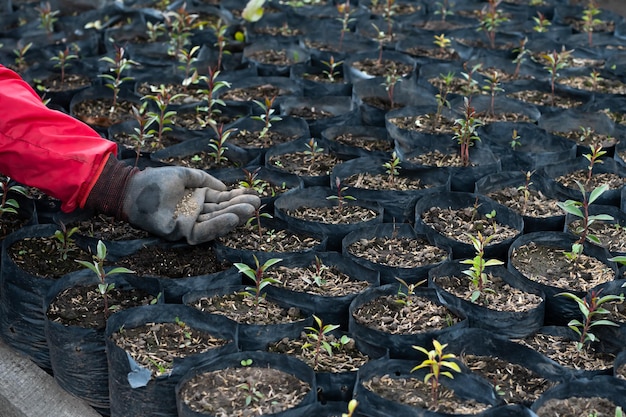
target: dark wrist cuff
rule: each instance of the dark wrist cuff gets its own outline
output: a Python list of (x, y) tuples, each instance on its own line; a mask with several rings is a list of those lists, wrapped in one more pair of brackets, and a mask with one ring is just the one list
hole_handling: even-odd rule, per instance
[(118, 219), (124, 220), (128, 220), (123, 212), (124, 198), (129, 180), (139, 170), (118, 160), (111, 153), (99, 177), (93, 187), (85, 203), (85, 208), (93, 210), (104, 214), (113, 216)]

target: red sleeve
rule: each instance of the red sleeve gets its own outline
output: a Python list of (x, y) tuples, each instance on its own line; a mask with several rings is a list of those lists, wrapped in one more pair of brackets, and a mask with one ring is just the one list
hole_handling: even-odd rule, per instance
[(101, 171), (109, 155), (116, 152), (116, 144), (103, 138), (89, 126), (74, 118), (61, 112), (47, 108), (33, 89), (13, 71), (0, 65), (0, 108), (2, 112), (0, 119), (0, 172), (22, 183), (39, 189), (62, 202), (62, 210), (68, 212), (82, 206)]

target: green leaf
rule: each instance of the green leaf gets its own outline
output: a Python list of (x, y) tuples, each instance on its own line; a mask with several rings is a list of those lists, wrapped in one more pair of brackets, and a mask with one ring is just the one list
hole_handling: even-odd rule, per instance
[(108, 273), (108, 275), (118, 274), (125, 273), (134, 273), (134, 271), (124, 267), (118, 267), (111, 269)]
[(608, 184), (604, 184), (600, 186), (595, 188), (590, 194), (589, 198), (588, 199), (588, 204), (592, 204), (598, 198), (606, 191), (610, 188), (609, 187)]
[(597, 320), (592, 322), (590, 326), (590, 327), (595, 326), (601, 325), (610, 326), (619, 327), (619, 325), (609, 320), (603, 319), (599, 320)]
[(242, 18), (249, 22), (256, 22), (262, 18), (263, 14), (263, 6), (266, 0), (249, 0), (242, 12)]

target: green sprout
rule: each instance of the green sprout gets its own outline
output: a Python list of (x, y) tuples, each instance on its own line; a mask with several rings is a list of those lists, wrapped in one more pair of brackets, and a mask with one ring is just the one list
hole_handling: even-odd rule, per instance
[(495, 259), (484, 260), (484, 254), (485, 248), (495, 235), (485, 237), (478, 231), (476, 237), (468, 233), (465, 233), (471, 241), (475, 251), (475, 256), (471, 259), (462, 260), (461, 263), (471, 265), (470, 269), (462, 271), (465, 275), (469, 276), (474, 290), (471, 295), (470, 300), (474, 303), (484, 292), (493, 292), (492, 289), (487, 288), (490, 282), (486, 273), (484, 272), (486, 267), (499, 265), (503, 265), (502, 261)]
[(383, 167), (387, 170), (385, 171), (388, 175), (388, 182), (393, 185), (395, 182), (395, 178), (399, 175), (400, 167), (401, 162), (395, 151), (391, 154), (391, 159), (383, 164)]
[(319, 357), (323, 349), (331, 357), (333, 353), (333, 346), (327, 339), (328, 334), (340, 327), (339, 325), (329, 324), (323, 324), (322, 319), (315, 315), (313, 315), (317, 327), (308, 326), (304, 329), (308, 331), (306, 334), (307, 339), (310, 340), (303, 344), (302, 349), (304, 350), (313, 347), (314, 349), (314, 360), (313, 369), (317, 370), (319, 362)]
[(114, 112), (117, 105), (119, 92), (120, 92), (121, 86), (124, 82), (132, 81), (135, 78), (128, 76), (123, 76), (124, 73), (133, 66), (139, 65), (139, 63), (125, 57), (126, 52), (125, 48), (115, 45), (115, 52), (114, 57), (103, 56), (99, 60), (110, 64), (109, 72), (113, 74), (101, 74), (97, 76), (108, 81), (104, 85), (113, 91), (113, 101), (109, 111), (110, 113)]
[(453, 354), (449, 353), (443, 353), (448, 344), (442, 344), (434, 339), (433, 344), (434, 349), (428, 350), (420, 346), (413, 346), (413, 348), (425, 354), (428, 357), (423, 362), (413, 368), (411, 372), (424, 368), (428, 368), (429, 372), (424, 376), (424, 383), (430, 383), (431, 389), (431, 395), (435, 408), (438, 404), (439, 398), (439, 390), (441, 377), (454, 378), (453, 372), (461, 373), (461, 369), (457, 363), (451, 360), (457, 357)]
[(66, 260), (70, 251), (74, 249), (75, 245), (75, 240), (71, 237), (80, 230), (77, 226), (70, 229), (69, 230), (63, 222), (59, 222), (59, 230), (56, 230), (53, 235), (56, 240), (56, 245), (60, 255), (59, 258), (61, 260)]
[(28, 197), (28, 193), (25, 187), (16, 184), (12, 184), (11, 177), (3, 177), (0, 181), (0, 189), (2, 194), (0, 201), (0, 217), (5, 213), (17, 214), (17, 211), (20, 207), (18, 201), (12, 198), (9, 198), (9, 194), (12, 192), (20, 194)]
[(329, 200), (337, 200), (338, 204), (338, 211), (342, 214), (344, 206), (346, 200), (351, 200), (353, 201), (357, 199), (350, 195), (345, 195), (344, 192), (349, 188), (346, 186), (342, 186), (340, 178), (336, 176), (335, 180), (336, 190), (336, 195), (325, 197)]
[(98, 290), (99, 294), (103, 297), (104, 303), (104, 315), (107, 319), (109, 315), (108, 297), (108, 293), (112, 291), (115, 287), (115, 284), (106, 282), (107, 277), (115, 274), (128, 273), (135, 273), (131, 270), (123, 267), (116, 267), (106, 272), (104, 266), (107, 255), (107, 249), (105, 243), (100, 239), (97, 244), (97, 248), (96, 253), (93, 257), (93, 262), (89, 262), (82, 260), (76, 260), (76, 262), (94, 272), (99, 279)]
[(556, 294), (556, 296), (563, 296), (576, 302), (583, 316), (584, 320), (573, 319), (568, 323), (568, 327), (576, 332), (581, 337), (575, 346), (580, 352), (586, 344), (591, 342), (595, 342), (599, 340), (590, 330), (594, 327), (603, 325), (608, 326), (618, 326), (617, 324), (607, 319), (599, 319), (598, 316), (607, 316), (611, 312), (602, 307), (603, 303), (617, 301), (621, 303), (624, 301), (624, 295), (610, 295), (600, 296), (602, 290), (592, 290), (589, 297), (581, 298), (572, 293), (566, 292)]
[(274, 258), (268, 259), (262, 266), (255, 254), (253, 256), (255, 263), (255, 267), (253, 268), (243, 263), (234, 263), (234, 265), (238, 270), (241, 273), (254, 281), (255, 285), (254, 287), (246, 287), (243, 294), (253, 298), (255, 306), (259, 305), (261, 299), (264, 298), (264, 293), (262, 296), (262, 291), (267, 285), (274, 284), (280, 284), (280, 281), (270, 277), (265, 276), (266, 270), (272, 266), (282, 261), (280, 258)]
[(251, 119), (260, 121), (264, 123), (264, 126), (259, 134), (259, 138), (264, 138), (267, 134), (272, 126), (272, 122), (277, 122), (282, 120), (282, 118), (276, 115), (274, 115), (275, 109), (273, 108), (273, 104), (276, 98), (276, 95), (270, 99), (266, 97), (263, 102), (256, 100), (252, 100), (263, 110), (263, 114), (256, 116), (251, 116)]
[(464, 118), (456, 119), (453, 128), (454, 134), (453, 138), (460, 146), (461, 164), (466, 167), (470, 165), (470, 156), (469, 151), (475, 142), (481, 140), (477, 133), (477, 128), (483, 124), (476, 116), (474, 108), (470, 105), (467, 97), (464, 98)]

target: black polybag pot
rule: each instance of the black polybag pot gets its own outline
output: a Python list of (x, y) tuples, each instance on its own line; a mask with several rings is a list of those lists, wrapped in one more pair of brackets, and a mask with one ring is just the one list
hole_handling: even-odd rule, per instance
[(428, 276), (428, 271), (436, 265), (450, 258), (451, 254), (451, 248), (446, 246), (437, 246), (444, 250), (446, 254), (444, 258), (435, 263), (422, 265), (414, 267), (402, 267), (379, 263), (370, 260), (360, 254), (354, 253), (349, 250), (349, 246), (362, 239), (386, 238), (384, 237), (395, 238), (408, 239), (421, 241), (427, 244), (434, 245), (425, 234), (418, 233), (410, 224), (401, 224), (383, 223), (375, 226), (368, 227), (352, 232), (345, 236), (342, 242), (342, 253), (349, 258), (358, 263), (368, 268), (380, 272), (380, 276), (381, 284), (397, 284), (397, 278), (400, 278), (409, 284), (415, 284), (422, 280), (426, 280)]
[(626, 381), (609, 375), (601, 375), (591, 378), (575, 379), (564, 382), (543, 393), (543, 395), (532, 404), (531, 409), (536, 412), (540, 411), (543, 404), (552, 399), (566, 399), (572, 397), (580, 397), (584, 398), (597, 397), (604, 398), (623, 408), (626, 408)]
[[(106, 336), (107, 356), (109, 363), (111, 402), (111, 415), (128, 417), (133, 416), (176, 416), (176, 405), (175, 386), (185, 373), (191, 368), (201, 362), (213, 359), (237, 351), (238, 342), (237, 323), (220, 316), (207, 316), (189, 306), (169, 304), (155, 306), (147, 306), (125, 311), (110, 318), (107, 323)], [(186, 356), (173, 358), (173, 365), (169, 374), (153, 377), (148, 369), (142, 367), (123, 349), (112, 340), (111, 335), (123, 328), (130, 329), (150, 323), (165, 323), (174, 322), (177, 318), (191, 329), (205, 332), (228, 341), (225, 345), (204, 352)]]
[[(360, 200), (377, 201), (384, 207), (384, 221), (388, 223), (398, 222), (396, 223), (413, 222), (413, 206), (418, 199), (426, 196), (431, 193), (450, 191), (450, 173), (436, 169), (422, 168), (404, 168), (401, 162), (398, 168), (399, 172), (397, 178), (407, 178), (419, 182), (422, 188), (410, 188), (406, 190), (396, 190), (392, 188), (386, 188), (386, 184), (381, 184), (381, 188), (373, 189), (348, 186), (346, 193)], [(333, 190), (337, 188), (335, 181), (340, 180), (340, 186), (346, 186), (346, 178), (363, 173), (387, 176), (387, 169), (383, 166), (391, 159), (366, 156), (352, 159), (336, 165), (333, 169), (331, 174), (330, 183)]]
[[(496, 172), (500, 172), (502, 168), (500, 161), (487, 146), (481, 146), (480, 143), (469, 148), (469, 166), (446, 166), (436, 167), (440, 170), (448, 172), (451, 176), (451, 190), (461, 192), (470, 192), (474, 189), (474, 185), (476, 181), (486, 175)], [(409, 151), (404, 153), (398, 151), (398, 155), (406, 167), (435, 167), (435, 165), (422, 165), (411, 161), (411, 159), (432, 151), (437, 151), (445, 155), (455, 155), (459, 153), (459, 145), (449, 138), (443, 142), (435, 143), (430, 146), (417, 146)]]
[[(211, 137), (207, 136), (188, 140), (154, 152), (150, 154), (150, 160), (157, 163), (169, 165), (174, 164), (167, 162), (168, 158), (187, 158), (191, 159), (194, 155), (201, 152), (205, 152), (209, 153), (214, 151), (210, 146)], [(226, 143), (227, 148), (224, 152), (224, 156), (228, 159), (229, 166), (240, 167), (244, 167), (250, 164), (258, 164), (260, 156), (230, 144)]]
[(458, 355), (469, 354), (495, 357), (527, 368), (539, 376), (552, 381), (564, 381), (589, 375), (583, 371), (567, 368), (535, 350), (529, 347), (488, 330), (471, 328), (462, 328), (442, 335), (437, 341), (447, 344), (447, 349), (451, 352)]
[[(589, 216), (604, 215), (609, 215), (614, 219), (603, 221), (597, 220), (593, 224), (611, 225), (615, 228), (621, 230), (626, 227), (626, 211), (623, 211), (618, 208), (619, 207), (595, 204), (591, 204), (588, 208), (588, 212)], [(612, 256), (626, 256), (626, 242), (622, 240), (619, 240), (612, 245), (606, 245), (604, 241), (600, 246), (606, 247)], [(579, 227), (581, 223), (581, 219), (569, 213), (566, 213), (563, 231), (574, 234), (576, 237), (581, 237), (575, 233), (571, 223), (577, 221)], [(592, 235), (594, 226), (592, 224), (591, 229)], [(598, 236), (602, 242), (602, 236)]]
[(191, 368), (187, 372), (176, 385), (176, 394), (178, 417), (190, 417), (211, 416), (212, 414), (201, 413), (193, 411), (181, 398), (181, 391), (185, 386), (194, 376), (198, 376), (208, 372), (230, 368), (237, 368), (242, 367), (242, 361), (252, 360), (251, 366), (256, 367), (273, 368), (291, 374), (309, 385), (310, 390), (302, 400), (293, 408), (287, 409), (281, 412), (270, 414), (264, 414), (261, 416), (284, 417), (296, 417), (301, 415), (299, 408), (305, 406), (315, 403), (317, 387), (313, 370), (301, 361), (295, 358), (285, 355), (276, 354), (265, 352), (251, 352), (239, 352), (221, 356), (212, 360), (202, 362)]
[[(382, 82), (384, 78), (367, 73), (357, 68), (353, 63), (368, 59), (378, 60), (380, 52), (374, 49), (364, 52), (352, 54), (343, 61), (343, 65), (344, 77), (350, 82), (355, 83), (360, 80), (371, 79), (378, 79)], [(419, 70), (419, 66), (414, 58), (407, 54), (390, 50), (382, 50), (382, 60), (384, 65), (389, 68), (392, 62), (408, 65), (413, 69), (407, 74), (400, 74), (405, 80), (401, 82), (417, 83), (417, 75)]]
[[(239, 346), (242, 351), (246, 351), (263, 350), (271, 342), (275, 340), (280, 335), (289, 335), (293, 334), (294, 329), (300, 329), (303, 325), (308, 326), (313, 324), (313, 318), (310, 311), (300, 310), (300, 318), (296, 320), (274, 324), (258, 324), (238, 323), (238, 332)], [(202, 298), (206, 298), (244, 292), (251, 284), (247, 283), (244, 285), (224, 286), (205, 290), (191, 291), (183, 296), (183, 303), (199, 310), (210, 316), (219, 313), (205, 312), (198, 303)], [(273, 296), (263, 291), (266, 295), (266, 299), (277, 304), (282, 308), (286, 310), (294, 307), (293, 301), (293, 297), (274, 298)]]
[[(388, 296), (396, 296), (401, 285), (399, 282), (395, 284), (387, 284), (367, 289), (356, 297), (352, 302), (349, 309), (349, 332), (356, 341), (389, 349), (389, 357), (394, 358), (399, 358), (403, 359), (413, 357), (415, 351), (412, 346), (428, 346), (432, 341), (451, 331), (469, 326), (468, 320), (457, 312), (451, 312), (458, 315), (462, 320), (455, 324), (437, 330), (404, 334), (394, 334), (368, 327), (358, 322), (354, 316), (354, 312), (363, 305), (378, 298)], [(416, 296), (430, 301), (442, 306), (434, 289), (425, 287), (418, 287), (414, 289)]]
[(390, 92), (386, 91), (388, 87), (377, 78), (358, 80), (354, 83), (352, 91), (352, 98), (360, 110), (362, 123), (367, 126), (385, 127), (385, 114), (389, 111), (399, 107), (420, 105), (431, 96), (430, 92), (420, 85), (401, 79), (393, 85), (393, 93), (390, 98)]
[[(489, 197), (491, 193), (511, 187), (524, 187), (526, 183), (526, 173), (521, 171), (503, 171), (498, 173), (485, 176), (476, 182), (474, 192)], [(522, 215), (524, 226), (524, 233), (528, 233), (538, 231), (562, 231), (564, 225), (565, 215), (561, 213), (549, 216), (532, 216), (532, 213), (524, 214), (518, 213)], [(535, 173), (531, 177), (531, 182), (528, 189), (540, 192), (547, 197), (562, 200), (564, 196), (560, 195), (555, 188), (554, 184), (549, 182), (545, 177)]]
[[(431, 411), (423, 408), (408, 405), (385, 398), (367, 389), (364, 384), (371, 379), (387, 375), (392, 378), (404, 378), (422, 380), (428, 370), (423, 368), (411, 373), (411, 369), (421, 362), (408, 359), (383, 359), (370, 361), (358, 370), (354, 395), (360, 406), (368, 410), (384, 410), (385, 415), (389, 415), (413, 417), (424, 416), (432, 417), (441, 416), (451, 416), (451, 414)], [(440, 378), (440, 384), (454, 391), (455, 396), (465, 399), (473, 399), (478, 402), (491, 406), (486, 411), (471, 415), (486, 416), (500, 416), (508, 414), (497, 412), (504, 402), (498, 397), (492, 385), (485, 380), (469, 372), (454, 373), (454, 378)], [(427, 348), (431, 345), (430, 341), (425, 345), (418, 345)], [(376, 411), (375, 416), (379, 416)]]
[[(327, 247), (327, 242), (328, 238), (324, 236), (323, 238), (319, 239), (319, 243), (309, 248), (304, 248), (298, 251), (286, 252), (277, 250), (275, 251), (265, 251), (234, 247), (228, 246), (221, 242), (218, 237), (214, 242), (214, 247), (217, 257), (232, 262), (242, 262), (250, 265), (254, 264), (254, 256), (262, 263), (271, 258), (280, 258), (291, 253), (302, 253), (318, 251), (325, 251)], [(304, 238), (310, 238), (316, 236), (294, 233), (287, 228), (287, 223), (276, 218), (271, 218), (261, 217), (261, 225), (265, 228), (276, 231), (285, 231), (288, 233), (294, 234)]]
[[(531, 123), (493, 122), (479, 128), (479, 134), (481, 138), (501, 160), (502, 167), (508, 171), (530, 171), (546, 165), (570, 159), (576, 157), (576, 144), (563, 137), (551, 134)], [(514, 130), (519, 137), (520, 146), (512, 147), (511, 144)]]
[[(328, 141), (332, 152), (342, 159), (348, 159), (367, 156), (390, 158), (394, 145), (393, 140), (389, 137), (385, 128), (379, 127), (356, 125), (343, 125), (330, 127), (321, 132), (321, 137)], [(347, 144), (340, 139), (344, 135), (349, 135), (358, 138), (363, 141), (363, 145), (359, 146)]]
[(485, 246), (484, 257), (505, 259), (509, 247), (516, 238), (521, 235), (524, 227), (522, 216), (509, 208), (496, 202), (491, 199), (479, 194), (459, 192), (450, 192), (440, 193), (418, 200), (415, 207), (415, 230), (425, 234), (437, 244), (452, 247), (453, 259), (460, 259), (473, 258), (475, 251), (472, 244), (460, 241), (442, 234), (422, 219), (423, 213), (434, 207), (457, 210), (474, 207), (478, 203), (477, 212), (482, 216), (496, 210), (495, 222), (508, 226), (517, 232), (515, 236), (503, 240), (499, 242), (490, 243)]
[[(332, 69), (328, 66), (324, 67), (321, 63), (317, 66), (314, 62), (309, 64), (303, 63), (291, 65), (289, 77), (302, 86), (304, 96), (350, 96), (352, 92), (352, 83), (344, 82), (342, 74), (342, 68)], [(306, 78), (306, 75), (315, 75), (322, 78), (323, 81), (318, 81)], [(338, 77), (333, 81), (329, 80), (329, 74), (332, 70), (334, 77)]]
[[(264, 165), (268, 170), (272, 170), (284, 173), (290, 173), (285, 169), (272, 163), (273, 158), (280, 158), (281, 155), (305, 152), (311, 138), (300, 138), (289, 142), (280, 144), (273, 146), (266, 151), (265, 156)], [(327, 172), (315, 172), (311, 175), (297, 174), (303, 181), (304, 187), (321, 186), (328, 186), (330, 179), (330, 167)], [(316, 139), (318, 147), (322, 149), (324, 154), (331, 153), (328, 142), (322, 138)]]
[(58, 228), (56, 225), (44, 224), (25, 227), (7, 236), (2, 243), (2, 259), (0, 265), (0, 333), (5, 343), (17, 351), (25, 354), (43, 369), (51, 369), (48, 346), (45, 335), (45, 320), (44, 299), (49, 289), (54, 283), (54, 279), (35, 276), (19, 268), (9, 255), (8, 250), (13, 243), (28, 237), (45, 237), (53, 235)]
[[(507, 268), (522, 279), (531, 288), (544, 293), (546, 297), (545, 324), (566, 325), (571, 319), (579, 319), (580, 310), (577, 303), (568, 298), (555, 295), (564, 292), (570, 292), (582, 298), (586, 292), (570, 288), (561, 288), (541, 283), (523, 275), (516, 267), (512, 259), (512, 254), (520, 247), (532, 243), (542, 246), (546, 246), (569, 251), (573, 245), (578, 239), (570, 234), (563, 232), (536, 232), (524, 234), (513, 241), (508, 250), (508, 258)], [(604, 248), (587, 243), (583, 246), (583, 254), (596, 258), (614, 270), (617, 278), (618, 269), (614, 262), (607, 261), (611, 254)]]
[[(434, 288), (441, 302), (453, 310), (462, 311), (469, 321), (469, 327), (485, 329), (501, 336), (511, 338), (518, 338), (527, 336), (537, 331), (543, 326), (545, 309), (545, 296), (540, 293), (535, 293), (543, 298), (539, 305), (522, 311), (498, 310), (472, 302), (448, 291), (439, 284), (437, 278), (444, 277), (457, 277), (469, 285), (469, 278), (462, 273), (470, 266), (453, 261), (444, 263), (433, 268), (429, 272), (429, 287)], [(524, 286), (518, 277), (510, 272), (503, 266), (492, 266), (485, 269), (485, 273), (490, 274), (501, 279), (512, 287), (525, 291)]]
[(288, 212), (302, 208), (320, 208), (337, 207), (337, 201), (326, 198), (337, 194), (327, 187), (309, 187), (298, 190), (289, 191), (280, 196), (275, 202), (274, 209), (276, 217), (286, 222), (289, 228), (297, 232), (316, 236), (320, 238), (324, 237), (328, 238), (327, 246), (328, 250), (341, 250), (341, 240), (349, 233), (367, 226), (382, 223), (383, 219), (383, 208), (376, 202), (357, 200), (347, 200), (343, 202), (347, 210), (353, 206), (372, 210), (376, 213), (374, 217), (368, 220), (352, 223), (328, 223), (308, 220), (299, 218)]
[[(357, 296), (359, 292), (333, 297), (332, 292), (328, 294), (319, 294), (302, 291), (294, 291), (279, 284), (273, 284), (266, 287), (267, 294), (277, 299), (289, 297), (293, 300), (290, 304), (304, 311), (311, 311), (325, 323), (339, 324), (345, 330), (348, 326), (348, 311), (351, 301)], [(316, 257), (320, 259), (325, 266), (332, 267), (345, 274), (355, 281), (366, 281), (370, 287), (380, 286), (380, 274), (376, 271), (367, 268), (356, 263), (337, 252), (324, 252), (316, 253), (310, 252), (302, 254), (295, 254), (285, 258), (277, 265), (289, 268), (297, 267), (306, 268), (315, 263)]]
[[(541, 168), (538, 172), (542, 175), (548, 178), (548, 181), (554, 184), (555, 189), (567, 198), (576, 201), (582, 201), (582, 197), (580, 189), (575, 185), (568, 187), (557, 181), (558, 176), (579, 172), (588, 172), (589, 162), (584, 156), (557, 163), (551, 164)], [(608, 158), (604, 158), (601, 163), (594, 163), (592, 171), (592, 175), (602, 173), (614, 175), (624, 179), (624, 184), (620, 187), (608, 189), (600, 195), (594, 202), (594, 204), (620, 206), (621, 191), (626, 187), (626, 167), (618, 165), (614, 159)], [(587, 198), (591, 191), (587, 191)]]
[[(593, 133), (607, 135), (607, 142), (603, 143), (599, 140), (595, 141), (603, 146), (603, 150), (607, 151), (607, 156), (613, 156), (615, 149), (615, 144), (618, 140), (614, 137), (619, 133), (613, 121), (605, 114), (601, 112), (591, 110), (571, 109), (562, 109), (544, 113), (538, 123), (539, 128), (543, 129), (552, 134), (558, 133), (581, 132), (581, 127), (587, 128), (591, 129)], [(576, 156), (581, 156), (589, 152), (589, 146), (584, 144), (579, 144), (575, 141), (569, 141), (576, 144)]]
[[(105, 328), (88, 328), (77, 326), (70, 326), (50, 320), (46, 314), (45, 321), (45, 332), (48, 343), (52, 372), (57, 383), (67, 391), (85, 401), (100, 412), (108, 415), (110, 406), (109, 395), (109, 370), (107, 362), (105, 344)], [(57, 296), (70, 287), (97, 285), (100, 281), (93, 271), (86, 269), (67, 275), (55, 281), (44, 298), (44, 307), (46, 311)], [(115, 284), (115, 288), (124, 291), (136, 289), (158, 298), (163, 290), (157, 280), (123, 275), (109, 276), (106, 282)], [(109, 317), (115, 317), (116, 312)]]
[(327, 112), (331, 115), (327, 117), (311, 118), (305, 118), (309, 126), (311, 136), (316, 137), (320, 137), (322, 132), (329, 127), (339, 125), (349, 125), (360, 124), (361, 120), (360, 112), (358, 107), (349, 96), (317, 96), (313, 97), (291, 96), (287, 96), (279, 101), (280, 115), (296, 116), (300, 110), (314, 110)]
[[(248, 178), (246, 171), (257, 174), (256, 179), (263, 181), (271, 186), (279, 188), (282, 192), (290, 190), (303, 188), (304, 184), (301, 178), (294, 174), (274, 170), (270, 170), (262, 166), (256, 167), (252, 167), (245, 168), (227, 168), (213, 171), (211, 175), (222, 181), (229, 187), (236, 188), (243, 181), (247, 182)], [(269, 192), (260, 196), (261, 200), (261, 205), (265, 205), (264, 210), (271, 213), (273, 210), (274, 203), (280, 194)]]

